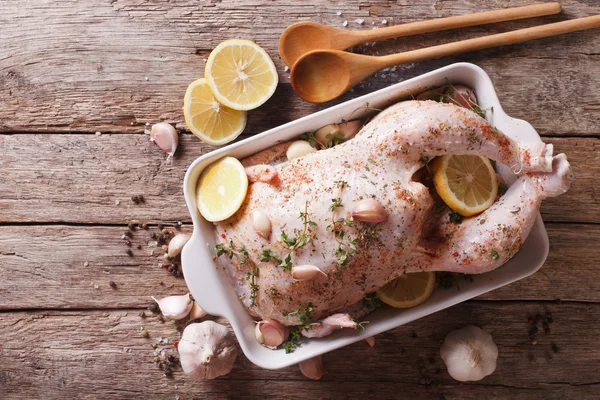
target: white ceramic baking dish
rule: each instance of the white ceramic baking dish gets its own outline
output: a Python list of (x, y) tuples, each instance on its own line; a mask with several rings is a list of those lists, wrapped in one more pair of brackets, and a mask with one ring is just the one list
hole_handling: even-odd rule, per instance
[[(462, 84), (474, 89), (481, 107), (488, 110), (486, 117), (490, 123), (511, 137), (520, 141), (537, 142), (542, 141), (530, 123), (507, 116), (502, 109), (489, 76), (478, 66), (466, 63), (457, 63), (340, 104), (203, 155), (191, 164), (185, 176), (184, 185), (185, 198), (194, 224), (193, 236), (183, 250), (182, 257), (184, 276), (191, 293), (202, 308), (210, 314), (224, 317), (228, 319), (247, 358), (260, 367), (274, 369), (285, 367), (408, 323), (533, 274), (543, 265), (549, 250), (547, 234), (539, 216), (525, 244), (516, 256), (500, 268), (482, 275), (475, 275), (472, 281), (461, 281), (459, 290), (438, 288), (426, 302), (414, 308), (401, 310), (384, 307), (363, 318), (369, 321), (364, 330), (340, 330), (325, 338), (306, 340), (292, 353), (286, 354), (284, 350), (269, 350), (257, 343), (254, 336), (255, 322), (246, 312), (227, 280), (214, 266), (212, 258), (214, 245), (213, 225), (202, 218), (197, 210), (195, 194), (198, 179), (203, 169), (212, 162), (225, 156), (231, 156), (242, 159), (279, 142), (291, 140), (308, 131), (313, 131), (326, 124), (338, 122), (356, 110), (366, 105), (380, 109), (416, 94), (429, 87), (443, 85), (448, 80), (454, 84)], [(500, 172), (510, 182), (515, 179), (505, 170)], [(361, 118), (365, 113), (355, 112), (351, 118)]]

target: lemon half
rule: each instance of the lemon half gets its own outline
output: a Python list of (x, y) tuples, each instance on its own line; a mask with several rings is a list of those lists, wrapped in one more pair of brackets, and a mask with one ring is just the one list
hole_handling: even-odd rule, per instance
[(494, 169), (489, 160), (485, 157), (473, 155), (448, 155), (437, 158), (432, 164), (435, 188), (442, 199), (450, 208), (466, 217), (478, 214), (492, 205), (497, 196), (498, 184)]
[(435, 272), (417, 272), (403, 275), (390, 282), (378, 290), (376, 292), (381, 301), (395, 308), (408, 308), (416, 306), (422, 303), (428, 299), (432, 293), (435, 286), (436, 278)]
[(197, 206), (202, 216), (207, 220), (213, 222), (221, 221), (230, 217), (240, 208), (244, 201), (247, 193), (248, 185), (248, 179), (244, 167), (236, 158), (230, 157), (225, 157), (215, 162), (204, 169), (200, 177), (197, 188)]
[(249, 40), (233, 39), (222, 42), (209, 55), (205, 69), (205, 77), (217, 100), (221, 103), (233, 109), (240, 110), (250, 110), (258, 107), (264, 103), (273, 95), (278, 83), (278, 76), (274, 63), (264, 49)]
[(219, 103), (212, 93), (210, 88), (204, 78), (192, 82), (188, 87), (184, 99), (184, 115), (186, 123), (191, 132), (200, 139), (205, 142), (214, 145), (221, 145), (230, 142), (239, 136), (244, 129), (246, 124), (246, 112), (232, 109)]

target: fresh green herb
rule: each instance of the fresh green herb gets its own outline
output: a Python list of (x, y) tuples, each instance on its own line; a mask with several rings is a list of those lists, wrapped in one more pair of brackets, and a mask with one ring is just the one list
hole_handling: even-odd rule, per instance
[(449, 214), (449, 218), (450, 222), (457, 224), (459, 224), (461, 223), (463, 218), (462, 215), (456, 212), (453, 212)]
[(337, 133), (325, 135), (327, 136), (326, 137), (327, 141), (325, 142), (323, 147), (326, 148), (330, 148), (335, 146), (341, 143), (344, 139), (344, 135), (340, 132), (335, 132)]
[(256, 282), (256, 278), (258, 277), (259, 273), (259, 269), (260, 268), (256, 267), (246, 274), (246, 279), (249, 283), (250, 289), (250, 299), (251, 303), (250, 306), (251, 308), (255, 306), (256, 306), (256, 299), (259, 288), (258, 284)]
[(506, 184), (502, 182), (498, 183), (498, 195), (501, 196), (502, 196), (507, 192), (508, 188), (507, 184)]
[(368, 307), (377, 309), (381, 307), (383, 304), (379, 297), (378, 297), (376, 293), (373, 292), (366, 295), (363, 300), (364, 304)]
[(496, 250), (492, 249), (490, 253), (491, 257), (495, 262), (499, 261), (500, 257), (499, 253)]
[(496, 170), (496, 161), (492, 159), (489, 159), (490, 162), (494, 170)]
[(494, 126), (492, 130), (492, 134), (497, 135), (499, 132), (497, 128), (497, 127)]
[(249, 254), (244, 245), (236, 246), (232, 240), (230, 240), (229, 243), (223, 244), (218, 244), (215, 246), (215, 250), (217, 257), (226, 254), (230, 260), (235, 255), (239, 257), (240, 261), (240, 265), (246, 264), (249, 258)]
[(313, 148), (317, 148), (318, 150), (317, 144), (320, 144), (316, 139), (314, 135), (314, 132), (307, 132), (301, 135), (300, 134), (300, 139), (306, 140)]
[(271, 260), (276, 261), (274, 262), (280, 263), (281, 261), (282, 260), (278, 258), (272, 250), (268, 249), (264, 250), (263, 251), (261, 261), (262, 262), (268, 262)]
[(283, 343), (283, 348), (285, 349), (285, 353), (287, 354), (291, 353), (297, 348), (300, 346), (300, 331), (301, 330), (296, 327), (294, 327), (290, 329), (290, 336), (287, 341)]
[(301, 232), (294, 231), (298, 235), (295, 237), (289, 237), (285, 231), (282, 231), (281, 238), (284, 243), (288, 245), (290, 251), (294, 251), (298, 249), (304, 248), (307, 244), (311, 243), (314, 237), (309, 229), (318, 225), (314, 221), (310, 220), (310, 215), (308, 211), (308, 202), (306, 202), (305, 207), (305, 211), (300, 213), (299, 217), (303, 223), (303, 228)]

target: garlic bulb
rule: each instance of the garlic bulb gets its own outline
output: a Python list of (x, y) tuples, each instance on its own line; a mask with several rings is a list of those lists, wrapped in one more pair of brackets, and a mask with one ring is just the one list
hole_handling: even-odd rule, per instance
[(158, 305), (162, 313), (165, 317), (173, 320), (177, 320), (185, 318), (189, 314), (191, 309), (193, 305), (193, 302), (188, 294), (184, 295), (178, 296), (171, 296), (158, 300), (152, 296), (152, 298)]
[(258, 342), (268, 348), (272, 349), (276, 348), (288, 339), (290, 333), (289, 328), (274, 320), (265, 320), (257, 323), (255, 329), (255, 336)]
[(184, 372), (196, 379), (213, 379), (226, 374), (230, 372), (237, 356), (237, 349), (227, 327), (219, 324), (213, 321), (208, 320), (201, 323), (197, 323), (191, 324), (186, 327), (180, 340), (178, 346), (181, 364)]
[(299, 363), (299, 367), (303, 375), (310, 379), (317, 380), (321, 379), (324, 374), (324, 370), (322, 362), (322, 356), (320, 355), (304, 361)]
[(324, 144), (331, 140), (331, 136), (330, 138), (326, 137), (330, 135), (335, 135), (335, 134), (340, 132), (340, 128), (341, 127), (336, 124), (331, 124), (324, 126), (319, 129), (315, 131), (314, 136), (317, 141), (322, 144)]
[(345, 142), (353, 137), (359, 132), (363, 125), (363, 120), (354, 120), (350, 121), (344, 122), (338, 125), (340, 133), (342, 133), (344, 137)]
[(371, 199), (366, 199), (356, 202), (352, 211), (352, 216), (354, 220), (364, 222), (377, 223), (385, 221), (387, 218), (387, 212), (383, 207), (377, 200)]
[(174, 154), (178, 146), (178, 133), (172, 125), (163, 122), (163, 123), (154, 124), (151, 129), (150, 136), (150, 140), (155, 142), (158, 146), (160, 148), (168, 154), (168, 158), (171, 158)]
[(290, 160), (301, 157), (313, 152), (318, 151), (310, 145), (307, 141), (302, 140), (298, 140), (293, 142), (288, 148), (286, 154), (288, 160)]
[(447, 335), (441, 349), (440, 354), (448, 369), (449, 374), (455, 379), (459, 381), (478, 381), (494, 372), (498, 355), (498, 350), (490, 334), (475, 326), (470, 325), (458, 330), (452, 332)]
[(296, 280), (301, 281), (314, 279), (320, 276), (327, 276), (327, 274), (317, 267), (312, 265), (301, 265), (297, 266), (293, 266), (291, 271), (292, 277)]
[(169, 258), (173, 258), (180, 254), (184, 246), (190, 239), (190, 235), (188, 234), (179, 233), (171, 239), (168, 245), (168, 253)]
[(206, 311), (205, 311), (199, 306), (197, 302), (194, 302), (194, 303), (189, 314), (189, 317), (190, 321), (191, 321), (202, 318), (207, 315)]
[(258, 235), (268, 240), (271, 234), (271, 222), (269, 218), (266, 214), (258, 210), (253, 212), (252, 217), (252, 224), (254, 229)]

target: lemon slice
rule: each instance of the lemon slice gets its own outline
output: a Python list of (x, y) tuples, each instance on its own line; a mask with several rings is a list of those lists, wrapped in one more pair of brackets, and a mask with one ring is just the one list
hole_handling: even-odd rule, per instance
[(437, 158), (432, 165), (435, 187), (442, 200), (452, 209), (463, 216), (470, 216), (480, 213), (492, 205), (497, 195), (498, 185), (495, 172), (489, 160), (485, 157), (473, 155), (450, 155)]
[(245, 199), (248, 187), (248, 179), (244, 168), (240, 162), (235, 158), (231, 157), (225, 157), (215, 162), (204, 169), (200, 177), (197, 188), (197, 203), (199, 211), (206, 220), (213, 222), (221, 221), (226, 219), (233, 215), (241, 206)]
[(188, 127), (193, 134), (206, 143), (214, 145), (221, 145), (230, 142), (239, 136), (244, 129), (246, 124), (246, 112), (232, 109), (223, 105), (218, 102), (212, 93), (204, 77), (191, 83), (188, 87), (185, 94), (183, 107), (185, 120)]
[(212, 51), (208, 58), (205, 69), (205, 76), (215, 96), (219, 102), (233, 109), (240, 110), (250, 110), (258, 107), (268, 100), (273, 94), (277, 86), (278, 78), (276, 69), (268, 54), (258, 45), (248, 40), (232, 39), (221, 43)]
[(432, 293), (436, 282), (436, 276), (434, 272), (419, 272), (415, 273), (406, 274), (390, 282), (378, 290), (376, 292), (381, 301), (395, 308), (408, 308), (416, 306), (422, 303), (428, 299)]

